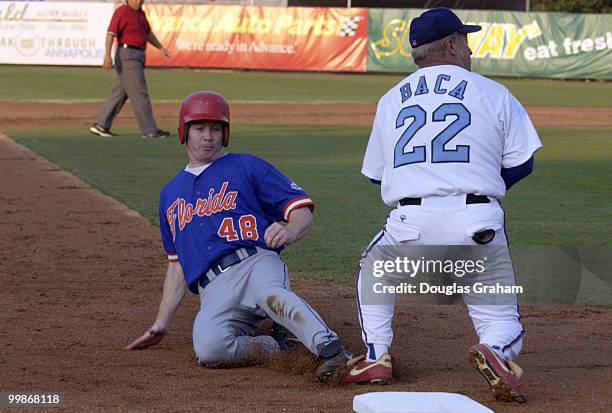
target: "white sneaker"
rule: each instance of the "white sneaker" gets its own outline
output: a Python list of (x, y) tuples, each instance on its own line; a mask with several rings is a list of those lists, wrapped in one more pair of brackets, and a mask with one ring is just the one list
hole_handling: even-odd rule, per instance
[(104, 128), (103, 127), (99, 125), (94, 123), (89, 129), (89, 133), (90, 132), (95, 135), (102, 137), (108, 138), (117, 136), (117, 135), (111, 132), (110, 129)]

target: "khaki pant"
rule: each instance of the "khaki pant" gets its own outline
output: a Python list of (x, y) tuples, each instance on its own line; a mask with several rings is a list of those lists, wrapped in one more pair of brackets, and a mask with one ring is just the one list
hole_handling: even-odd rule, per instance
[(115, 56), (115, 66), (117, 74), (116, 82), (114, 86), (102, 107), (95, 123), (105, 128), (110, 129), (114, 118), (118, 115), (128, 98), (130, 100), (137, 122), (142, 133), (155, 133), (158, 129), (154, 117), (150, 97), (147, 90), (146, 80), (144, 75), (145, 61), (145, 52), (140, 50), (118, 47)]

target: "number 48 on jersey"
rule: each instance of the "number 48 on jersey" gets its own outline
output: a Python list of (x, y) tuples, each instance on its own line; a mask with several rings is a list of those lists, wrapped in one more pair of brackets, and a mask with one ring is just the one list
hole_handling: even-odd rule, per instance
[(240, 231), (240, 237), (236, 229), (235, 231), (234, 219), (230, 217), (224, 218), (218, 230), (217, 234), (228, 241), (247, 240), (258, 240), (259, 236), (258, 235), (256, 219), (252, 214), (239, 216), (237, 228), (238, 227)]

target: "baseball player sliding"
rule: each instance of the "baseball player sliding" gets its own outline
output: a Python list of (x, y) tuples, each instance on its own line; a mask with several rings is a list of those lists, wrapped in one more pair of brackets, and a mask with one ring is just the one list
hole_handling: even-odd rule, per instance
[[(391, 324), (395, 304), (377, 305), (364, 302), (366, 292), (362, 287), (371, 275), (363, 264), (385, 250), (379, 246), (471, 246), (476, 249), (494, 246), (487, 267), (492, 269), (481, 276), (490, 281), (514, 286), (514, 271), (507, 250), (503, 211), (499, 202), (510, 187), (533, 171), (533, 153), (541, 147), (539, 138), (525, 110), (503, 85), (471, 72), (471, 51), (467, 42), (467, 33), (482, 30), (478, 25), (464, 25), (449, 8), (436, 8), (425, 12), (411, 22), (409, 35), (413, 59), (420, 68), (387, 92), (379, 101), (361, 172), (372, 181), (381, 185), (382, 200), (395, 208), (388, 217), (384, 228), (374, 238), (361, 259), (357, 283), (358, 310), (367, 354), (352, 360), (353, 368), (345, 379), (352, 383), (385, 382), (392, 378), (392, 366), (389, 351), (393, 336)], [(524, 333), (515, 294), (511, 294), (511, 301), (495, 305), (466, 303), (480, 342), (469, 349), (468, 359), (489, 383), (496, 399), (523, 402), (527, 399), (519, 384), (521, 369), (512, 361), (520, 352)]]
[[(200, 296), (201, 306), (193, 325), (193, 343), (198, 362), (207, 365), (244, 360), (254, 355), (269, 354), (287, 347), (287, 340), (297, 339), (320, 359), (314, 375), (323, 381), (351, 357), (335, 334), (305, 301), (291, 290), (286, 266), (279, 255), (283, 248), (299, 240), (309, 231), (313, 217), (314, 204), (304, 190), (267, 162), (252, 155), (225, 153), (223, 148), (228, 145), (230, 134), (230, 112), (228, 104), (221, 95), (210, 92), (198, 92), (187, 97), (181, 105), (178, 130), (179, 142), (186, 145), (188, 165), (166, 184), (160, 192), (159, 213), (161, 236), (169, 261), (157, 318), (151, 327), (141, 336), (128, 345), (126, 349), (142, 349), (159, 343), (167, 332), (169, 325), (187, 289)], [(274, 320), (273, 335), (252, 336), (267, 316)]]

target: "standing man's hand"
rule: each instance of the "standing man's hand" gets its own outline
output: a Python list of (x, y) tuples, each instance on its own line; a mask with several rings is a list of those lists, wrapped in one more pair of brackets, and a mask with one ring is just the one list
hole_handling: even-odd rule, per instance
[(112, 59), (111, 58), (112, 48), (115, 38), (112, 34), (107, 34), (105, 41), (105, 51), (104, 58), (102, 66), (103, 69), (108, 70), (112, 69), (113, 65)]
[(164, 47), (163, 46), (160, 50), (163, 55), (168, 59), (170, 59), (172, 56), (171, 52), (167, 49)]
[(112, 69), (113, 65), (110, 55), (105, 55), (104, 58), (102, 66), (103, 69), (108, 70)]
[(171, 52), (162, 45), (153, 32), (149, 32), (147, 36), (147, 41), (153, 45), (155, 47), (160, 50), (160, 51), (167, 59), (171, 58)]

